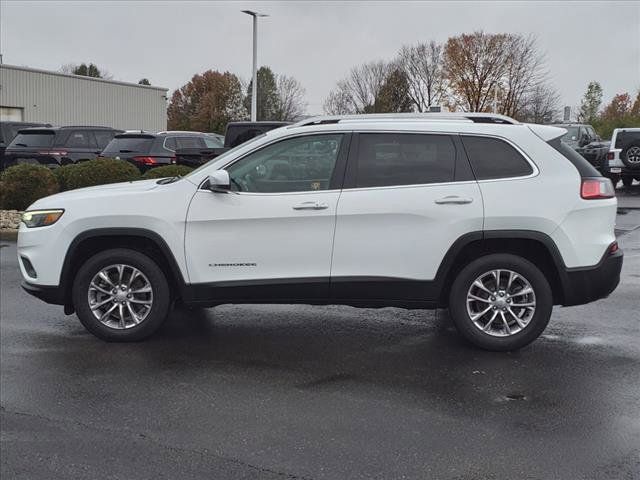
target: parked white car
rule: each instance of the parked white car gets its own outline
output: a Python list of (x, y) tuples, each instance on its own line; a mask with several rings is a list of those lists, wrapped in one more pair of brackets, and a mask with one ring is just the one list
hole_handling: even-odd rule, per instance
[(604, 175), (610, 178), (615, 186), (621, 179), (624, 186), (631, 186), (634, 179), (640, 182), (640, 128), (618, 128), (613, 131), (611, 140), (611, 144), (605, 164)]
[(203, 308), (225, 303), (278, 303), (343, 304), (363, 307), (448, 308), (459, 332), (476, 345), (491, 350), (515, 350), (537, 339), (549, 321), (553, 305), (579, 305), (607, 296), (618, 285), (623, 256), (614, 236), (616, 201), (610, 180), (603, 177), (582, 157), (559, 140), (566, 130), (548, 126), (521, 124), (507, 117), (487, 114), (410, 114), (314, 118), (269, 132), (229, 151), (182, 178), (141, 181), (69, 191), (36, 201), (24, 215), (18, 238), (18, 257), (26, 291), (50, 303), (64, 305), (67, 315), (75, 311), (87, 330), (108, 341), (134, 341), (148, 337), (160, 327), (175, 301)]

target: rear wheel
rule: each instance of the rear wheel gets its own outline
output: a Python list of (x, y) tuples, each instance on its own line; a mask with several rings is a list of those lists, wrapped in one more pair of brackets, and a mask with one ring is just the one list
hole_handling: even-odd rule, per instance
[(75, 277), (72, 294), (73, 302), (78, 317), (85, 328), (98, 337), (107, 341), (139, 341), (152, 335), (163, 323), (168, 313), (170, 305), (170, 293), (167, 280), (162, 270), (152, 259), (137, 251), (126, 249), (111, 249), (96, 254), (83, 264)]
[(622, 182), (625, 187), (629, 187), (632, 186), (633, 181), (633, 177), (629, 176), (623, 176), (622, 178)]
[(470, 263), (458, 274), (451, 288), (449, 302), (450, 312), (455, 325), (460, 333), (473, 344), (484, 349), (496, 351), (516, 350), (532, 342), (544, 331), (550, 319), (553, 303), (551, 288), (543, 273), (533, 264), (524, 258), (509, 254), (492, 254), (478, 259)]

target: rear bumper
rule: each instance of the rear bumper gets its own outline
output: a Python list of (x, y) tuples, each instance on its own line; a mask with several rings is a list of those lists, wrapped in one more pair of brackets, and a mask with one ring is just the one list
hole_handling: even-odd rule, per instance
[(599, 263), (595, 267), (566, 269), (564, 273), (564, 300), (563, 305), (568, 306), (585, 304), (600, 299), (605, 298), (615, 290), (619, 283), (621, 270), (623, 261), (623, 254), (622, 250), (618, 250), (612, 254), (607, 253)]

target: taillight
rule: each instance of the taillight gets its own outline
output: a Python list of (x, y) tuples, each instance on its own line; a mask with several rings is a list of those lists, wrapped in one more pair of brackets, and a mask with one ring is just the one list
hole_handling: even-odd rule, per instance
[(611, 152), (611, 151), (607, 153), (607, 160), (613, 160), (614, 158), (614, 152)]
[(155, 165), (158, 163), (154, 157), (148, 156), (135, 156), (137, 157), (133, 157), (133, 160), (139, 163), (141, 163), (145, 165)]
[(59, 150), (49, 150), (47, 151), (38, 151), (38, 154), (43, 155), (49, 155), (66, 156), (68, 152), (67, 151)]
[(583, 178), (581, 186), (581, 197), (584, 199), (603, 199), (615, 197), (615, 192), (612, 184), (609, 179), (602, 177), (596, 177), (592, 178)]

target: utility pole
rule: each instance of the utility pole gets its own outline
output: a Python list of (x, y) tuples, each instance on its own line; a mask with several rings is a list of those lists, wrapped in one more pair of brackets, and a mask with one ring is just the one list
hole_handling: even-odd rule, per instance
[(252, 78), (251, 114), (251, 121), (253, 122), (257, 121), (257, 46), (257, 31), (258, 23), (257, 21), (258, 17), (266, 17), (268, 15), (248, 10), (241, 11), (253, 17), (253, 55)]

